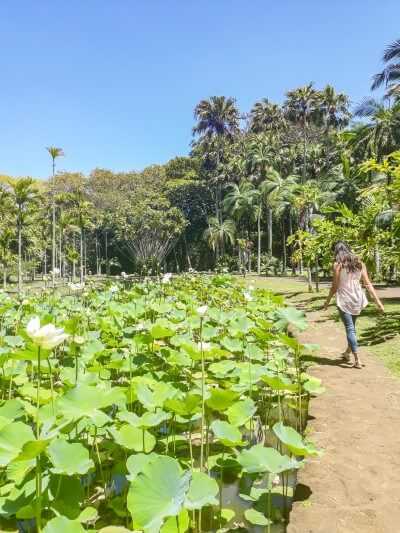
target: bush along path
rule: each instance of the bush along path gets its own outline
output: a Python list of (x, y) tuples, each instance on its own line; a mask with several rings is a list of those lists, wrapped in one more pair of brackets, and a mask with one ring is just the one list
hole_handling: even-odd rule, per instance
[(302, 343), (312, 342), (320, 345), (319, 355), (309, 358), (317, 364), (309, 373), (322, 379), (327, 391), (310, 404), (308, 434), (318, 448), (323, 448), (325, 453), (316, 460), (312, 459), (298, 474), (298, 480), (288, 533), (397, 533), (400, 529), (400, 383), (373, 354), (373, 346), (361, 352), (365, 366), (362, 370), (357, 370), (343, 363), (340, 357), (344, 347), (344, 334), (340, 324), (330, 319), (327, 314), (319, 311), (308, 314), (309, 328), (299, 336)]

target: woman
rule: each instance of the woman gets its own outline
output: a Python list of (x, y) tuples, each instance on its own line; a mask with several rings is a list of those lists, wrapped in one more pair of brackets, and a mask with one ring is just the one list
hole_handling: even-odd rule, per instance
[(371, 283), (365, 266), (357, 256), (353, 254), (349, 246), (342, 241), (338, 241), (333, 247), (335, 259), (333, 267), (333, 279), (331, 288), (327, 299), (324, 306), (325, 311), (328, 307), (330, 302), (334, 294), (336, 294), (336, 302), (340, 315), (345, 327), (348, 344), (347, 348), (343, 355), (346, 362), (351, 363), (351, 352), (353, 355), (355, 368), (362, 368), (361, 360), (358, 354), (358, 347), (355, 327), (357, 318), (368, 302), (360, 283), (361, 279), (374, 300), (379, 310), (384, 313), (384, 307)]

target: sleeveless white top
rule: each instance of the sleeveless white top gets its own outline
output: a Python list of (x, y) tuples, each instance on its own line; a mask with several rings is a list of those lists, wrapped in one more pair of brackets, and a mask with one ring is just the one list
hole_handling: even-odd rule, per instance
[(344, 312), (349, 313), (352, 315), (359, 315), (363, 309), (368, 305), (368, 301), (364, 291), (361, 286), (360, 282), (362, 271), (349, 272), (345, 269), (341, 268), (339, 276), (339, 284), (336, 295), (336, 302), (338, 307)]

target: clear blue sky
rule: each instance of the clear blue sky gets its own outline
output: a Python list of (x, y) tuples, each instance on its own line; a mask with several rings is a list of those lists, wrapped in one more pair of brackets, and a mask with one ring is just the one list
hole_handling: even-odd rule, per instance
[(49, 144), (64, 147), (66, 156), (60, 163), (60, 169), (87, 172), (97, 166), (120, 170), (140, 169), (151, 163), (162, 163), (176, 155), (188, 153), (195, 104), (201, 99), (213, 95), (235, 96), (242, 111), (248, 111), (253, 102), (263, 97), (281, 102), (285, 91), (313, 80), (319, 87), (329, 82), (356, 102), (369, 92), (370, 77), (381, 67), (380, 59), (384, 46), (400, 36), (400, 0), (162, 0), (161, 0), (0, 0), (0, 173), (46, 177), (49, 173), (49, 160), (44, 148)]

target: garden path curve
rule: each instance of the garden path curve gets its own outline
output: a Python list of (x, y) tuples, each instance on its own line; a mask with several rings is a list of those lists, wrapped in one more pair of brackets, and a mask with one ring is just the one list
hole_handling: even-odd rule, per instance
[(311, 460), (299, 473), (299, 483), (287, 533), (400, 533), (400, 380), (392, 375), (373, 354), (372, 348), (360, 352), (366, 366), (361, 370), (347, 367), (339, 360), (344, 343), (341, 325), (328, 318), (327, 314), (320, 311), (307, 314), (311, 326), (301, 336), (301, 342), (318, 343), (321, 349), (315, 359), (317, 365), (311, 370), (312, 374), (321, 378), (326, 389), (325, 393), (311, 402), (308, 430), (309, 438), (319, 447), (325, 449), (322, 457)]

